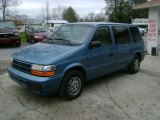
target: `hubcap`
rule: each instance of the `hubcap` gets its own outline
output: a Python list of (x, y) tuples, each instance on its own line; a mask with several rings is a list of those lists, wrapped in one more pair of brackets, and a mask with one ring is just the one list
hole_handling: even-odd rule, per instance
[(74, 96), (75, 95), (76, 95), (80, 92), (81, 88), (81, 79), (78, 77), (72, 77), (74, 78), (70, 79), (68, 86), (68, 92), (69, 94)]
[(137, 59), (135, 59), (134, 63), (134, 67), (135, 71), (139, 70), (139, 60)]

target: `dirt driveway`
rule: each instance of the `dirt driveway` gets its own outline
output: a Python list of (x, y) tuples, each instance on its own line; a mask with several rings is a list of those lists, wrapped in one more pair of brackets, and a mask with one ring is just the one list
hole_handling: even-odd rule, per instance
[(0, 120), (160, 120), (160, 61), (160, 57), (156, 57), (146, 56), (145, 61), (143, 62), (139, 73), (132, 75), (127, 73), (123, 71), (112, 74), (87, 83), (84, 90), (82, 94), (78, 99), (71, 101), (66, 101), (56, 96), (44, 97), (46, 96), (40, 96), (29, 91), (23, 88), (9, 78), (7, 73), (0, 75)]

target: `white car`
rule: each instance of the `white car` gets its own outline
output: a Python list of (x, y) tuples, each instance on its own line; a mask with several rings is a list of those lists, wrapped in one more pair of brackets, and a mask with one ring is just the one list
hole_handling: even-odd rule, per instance
[(144, 28), (142, 28), (138, 27), (141, 34), (143, 35), (148, 31)]

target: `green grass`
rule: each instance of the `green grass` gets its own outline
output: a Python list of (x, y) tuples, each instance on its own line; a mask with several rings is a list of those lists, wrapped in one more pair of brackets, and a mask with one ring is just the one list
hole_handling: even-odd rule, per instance
[(23, 32), (21, 33), (20, 34), (21, 42), (27, 42), (26, 34)]

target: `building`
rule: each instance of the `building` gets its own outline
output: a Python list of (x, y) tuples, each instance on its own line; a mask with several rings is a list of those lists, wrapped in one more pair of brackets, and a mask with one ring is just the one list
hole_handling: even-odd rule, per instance
[(148, 19), (144, 19), (134, 18), (136, 19), (132, 19), (132, 24), (134, 25), (143, 26), (147, 26), (148, 28)]
[(43, 21), (42, 25), (43, 27), (47, 27), (51, 30), (53, 30), (57, 27), (63, 24), (65, 24), (69, 22), (65, 20), (46, 20), (44, 21)]
[(148, 0), (147, 2), (134, 6), (133, 9), (140, 9), (149, 8), (149, 13), (148, 28), (148, 38), (147, 42), (148, 42), (147, 48), (147, 52), (150, 54), (154, 55), (158, 55), (158, 51), (160, 50), (160, 0)]

